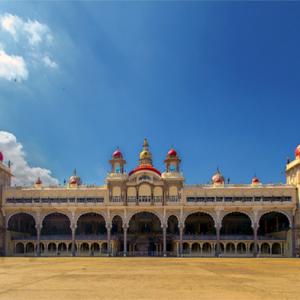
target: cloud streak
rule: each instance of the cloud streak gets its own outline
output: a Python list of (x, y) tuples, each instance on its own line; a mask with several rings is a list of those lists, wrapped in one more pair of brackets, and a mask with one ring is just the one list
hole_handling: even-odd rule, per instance
[(16, 137), (11, 133), (4, 131), (0, 131), (0, 150), (4, 155), (5, 160), (10, 160), (12, 163), (12, 172), (14, 176), (12, 180), (12, 185), (24, 186), (32, 185), (39, 176), (45, 185), (58, 185), (58, 180), (51, 175), (51, 171), (47, 169), (39, 167), (31, 167), (28, 163), (26, 159), (26, 155), (23, 149), (23, 145), (19, 142), (18, 142)]
[(9, 55), (2, 49), (0, 49), (0, 78), (3, 78), (7, 80), (23, 80), (27, 79), (28, 75), (28, 71), (27, 66), (22, 56)]

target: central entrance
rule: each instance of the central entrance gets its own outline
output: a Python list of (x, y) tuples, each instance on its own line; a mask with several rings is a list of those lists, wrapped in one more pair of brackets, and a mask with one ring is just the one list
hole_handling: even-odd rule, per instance
[(132, 216), (132, 217), (129, 223), (128, 234), (128, 245), (129, 255), (136, 256), (157, 256), (162, 254), (162, 230), (160, 221), (158, 217), (154, 214), (150, 212), (141, 212)]

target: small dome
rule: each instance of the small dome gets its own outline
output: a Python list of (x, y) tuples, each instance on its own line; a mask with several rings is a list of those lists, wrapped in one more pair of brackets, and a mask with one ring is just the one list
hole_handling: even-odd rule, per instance
[(176, 157), (177, 155), (177, 153), (175, 149), (171, 148), (168, 152), (168, 156), (172, 157)]
[(37, 185), (41, 185), (42, 183), (41, 179), (39, 178), (41, 177), (38, 177), (35, 183)]
[(77, 177), (76, 168), (73, 172), (73, 174), (69, 179), (69, 184), (75, 184), (80, 185), (81, 183), (81, 179), (78, 175)]
[(116, 149), (113, 154), (113, 156), (112, 154), (113, 158), (122, 158), (123, 157), (122, 152), (118, 149)]
[(151, 155), (149, 151), (145, 150), (144, 150), (140, 152), (140, 159), (149, 158), (151, 158)]
[(4, 158), (3, 154), (0, 150), (0, 162), (3, 162)]
[(295, 150), (295, 155), (296, 159), (298, 157), (300, 157), (300, 145), (298, 145)]
[(260, 181), (255, 175), (252, 179), (252, 184), (259, 184), (260, 182)]
[(224, 182), (224, 178), (218, 169), (216, 173), (212, 178), (212, 183), (215, 184), (215, 183), (218, 184), (223, 184)]

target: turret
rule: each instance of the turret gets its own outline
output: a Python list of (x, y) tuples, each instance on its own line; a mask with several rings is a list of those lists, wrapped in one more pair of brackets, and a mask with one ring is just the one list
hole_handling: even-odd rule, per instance
[(286, 180), (287, 184), (300, 185), (300, 145), (298, 145), (295, 150), (295, 159), (291, 161), (289, 159), (286, 167)]

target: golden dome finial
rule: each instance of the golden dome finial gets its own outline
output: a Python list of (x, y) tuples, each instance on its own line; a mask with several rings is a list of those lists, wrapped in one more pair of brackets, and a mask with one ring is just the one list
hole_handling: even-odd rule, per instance
[(143, 149), (140, 153), (140, 164), (147, 164), (152, 165), (152, 155), (150, 151), (149, 150), (149, 145), (147, 139), (148, 138), (145, 138), (143, 144)]

